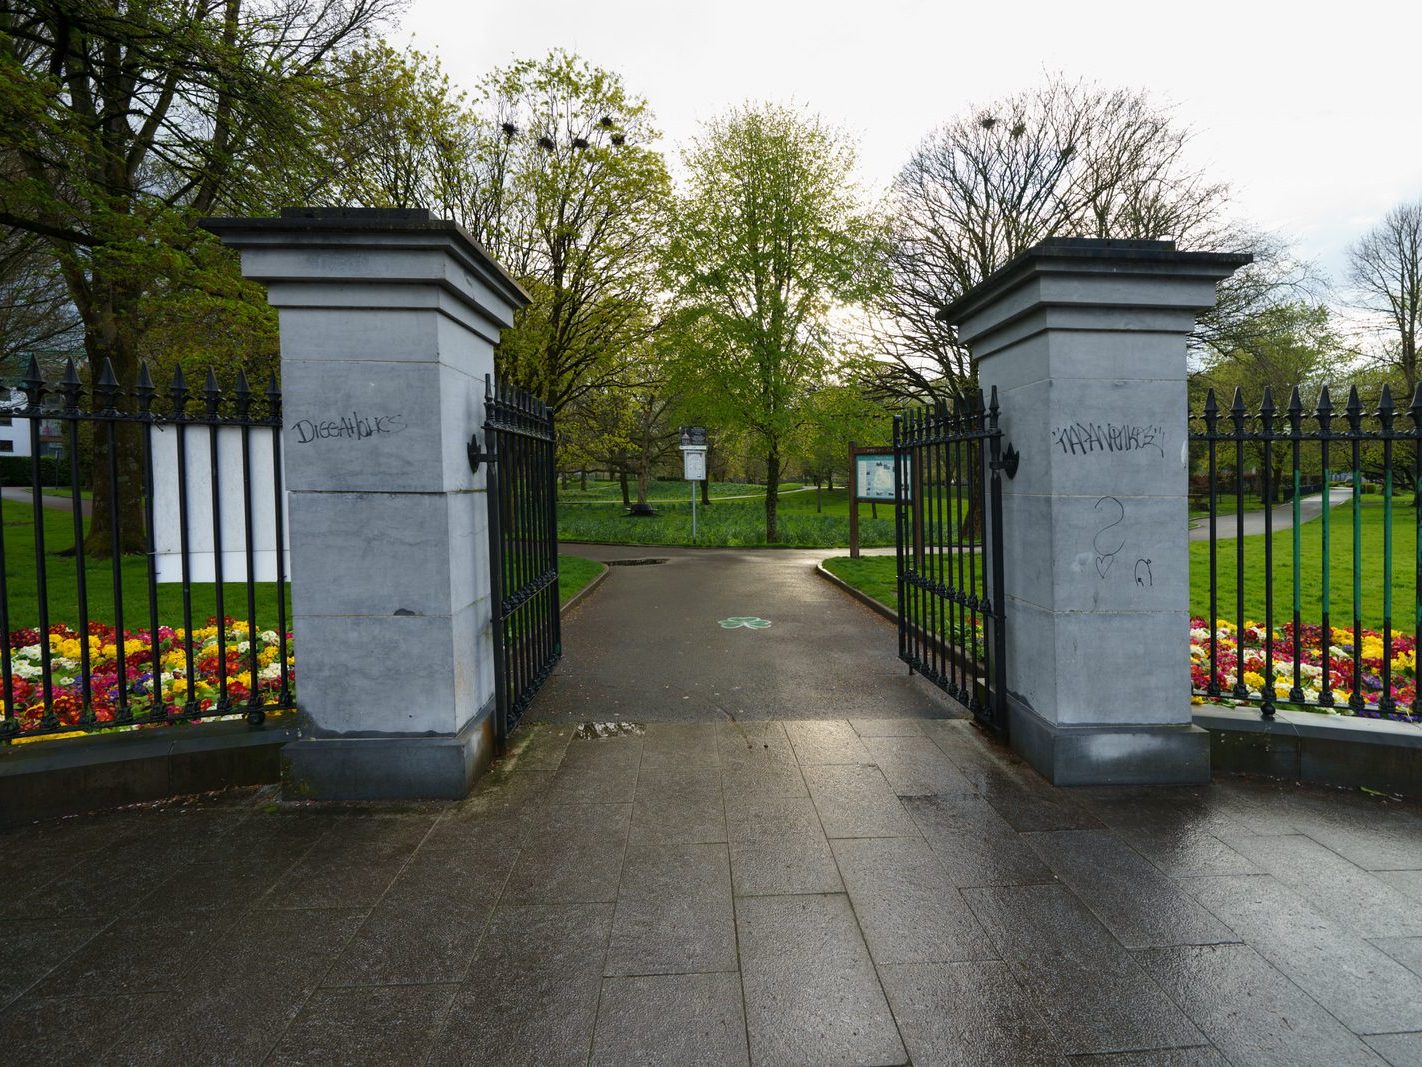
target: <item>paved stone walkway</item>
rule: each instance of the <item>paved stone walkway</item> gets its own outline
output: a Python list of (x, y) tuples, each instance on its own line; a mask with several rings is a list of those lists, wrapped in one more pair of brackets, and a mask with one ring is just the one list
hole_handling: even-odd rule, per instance
[(282, 805), (265, 790), (47, 824), (0, 836), (0, 1060), (6, 1063), (951, 1064), (1053, 1064), (1076, 1067), (1225, 1064), (1416, 1064), (1422, 1056), (1422, 811), (1373, 797), (1227, 779), (1205, 788), (1056, 790), (961, 720), (882, 720), (660, 724), (585, 740), (570, 726), (537, 725), (463, 803), (359, 806)]

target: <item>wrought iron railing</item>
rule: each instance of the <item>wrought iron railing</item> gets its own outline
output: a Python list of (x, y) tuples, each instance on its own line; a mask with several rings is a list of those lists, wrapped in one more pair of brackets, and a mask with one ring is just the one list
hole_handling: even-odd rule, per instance
[[(1394, 719), (1416, 719), (1416, 653), (1422, 634), (1422, 430), (1422, 389), (1402, 412), (1384, 385), (1375, 407), (1365, 406), (1354, 386), (1340, 410), (1325, 387), (1307, 410), (1296, 388), (1282, 410), (1266, 388), (1257, 408), (1247, 405), (1238, 389), (1226, 410), (1211, 391), (1191, 419), (1192, 463), (1203, 469), (1205, 491), (1192, 493), (1192, 501), (1209, 513), (1195, 522), (1208, 528), (1208, 603), (1192, 628), (1192, 687), (1198, 698), (1256, 704), (1265, 718), (1286, 706)], [(1400, 604), (1404, 629), (1393, 629)], [(1258, 499), (1246, 498), (1249, 484), (1257, 487)]]
[[(47, 385), (33, 359), (18, 387), (24, 399), (4, 412), (11, 424), (10, 451), (27, 452), (28, 479), (0, 493), (0, 742), (11, 744), (63, 734), (133, 730), (234, 716), (259, 725), (270, 711), (294, 707), (293, 647), (288, 629), (286, 521), (281, 455), (281, 396), (274, 378), (263, 395), (256, 395), (240, 372), (234, 390), (224, 395), (210, 371), (203, 389), (191, 391), (179, 368), (161, 401), (147, 366), (141, 366), (132, 389), (121, 389), (108, 363), (88, 391), (71, 360), (59, 384)], [(67, 485), (51, 490), (44, 481), (56, 469), (68, 471)]]

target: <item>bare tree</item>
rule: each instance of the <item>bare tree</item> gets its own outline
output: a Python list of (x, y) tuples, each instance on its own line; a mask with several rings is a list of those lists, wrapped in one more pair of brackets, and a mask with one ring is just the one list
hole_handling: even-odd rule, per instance
[[(959, 296), (1031, 246), (1051, 236), (1138, 239), (1170, 238), (1204, 249), (1239, 248), (1247, 238), (1224, 222), (1227, 187), (1209, 180), (1185, 158), (1189, 134), (1142, 93), (1053, 80), (1042, 87), (975, 109), (934, 132), (921, 144), (899, 174), (890, 191), (893, 231), (890, 254), (891, 280), (876, 315), (876, 344), (885, 358), (876, 369), (875, 384), (880, 395), (904, 399), (934, 395), (954, 397), (973, 387), (976, 378), (968, 353), (938, 314)], [(1239, 292), (1222, 304), (1234, 318), (1256, 306), (1273, 285), (1259, 271), (1240, 279)], [(1223, 314), (1202, 328), (1224, 330), (1230, 323)]]
[(1381, 349), (1382, 363), (1402, 373), (1410, 396), (1418, 384), (1418, 349), (1419, 331), (1422, 327), (1422, 200), (1399, 205), (1390, 210), (1380, 223), (1361, 238), (1350, 250), (1350, 280), (1357, 293), (1357, 306), (1372, 315), (1387, 335)]

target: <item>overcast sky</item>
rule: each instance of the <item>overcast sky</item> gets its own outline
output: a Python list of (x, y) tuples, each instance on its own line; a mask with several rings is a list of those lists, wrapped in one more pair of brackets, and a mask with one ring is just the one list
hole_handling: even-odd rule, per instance
[(1296, 240), (1298, 250), (1337, 278), (1344, 272), (1346, 246), (1397, 201), (1422, 197), (1422, 60), (1422, 2), (1358, 0), (1330, 4), (1208, 0), (1062, 3), (754, 0), (516, 0), (413, 0), (399, 35), (440, 56), (454, 79), (469, 89), (492, 67), (562, 46), (621, 74), (630, 90), (649, 99), (670, 149), (694, 135), (700, 122), (745, 99), (804, 104), (847, 129), (861, 145), (861, 178), (868, 188), (881, 189), (928, 130), (969, 107), (1040, 82), (1048, 71), (1092, 78), (1106, 85), (1145, 89), (1194, 131), (1194, 160), (1234, 188), (1236, 214)]

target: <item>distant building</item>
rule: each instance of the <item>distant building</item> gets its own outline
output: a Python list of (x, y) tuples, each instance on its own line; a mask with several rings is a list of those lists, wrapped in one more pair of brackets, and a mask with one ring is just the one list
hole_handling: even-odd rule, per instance
[[(24, 409), (25, 395), (18, 389), (0, 387), (0, 457), (8, 456), (27, 457), (31, 456), (32, 437), (29, 419), (15, 416), (12, 412)], [(63, 456), (63, 433), (57, 420), (40, 420), (40, 456)]]

